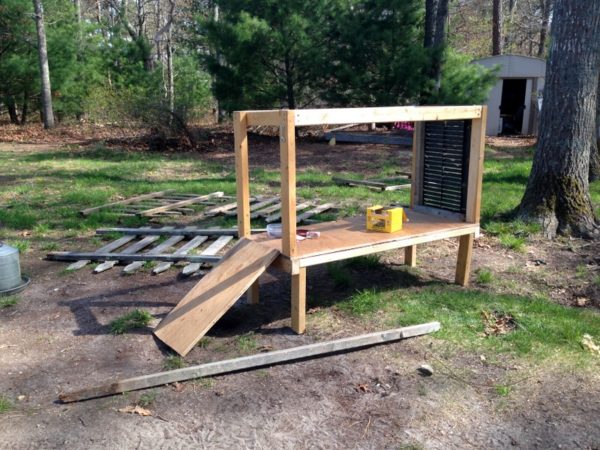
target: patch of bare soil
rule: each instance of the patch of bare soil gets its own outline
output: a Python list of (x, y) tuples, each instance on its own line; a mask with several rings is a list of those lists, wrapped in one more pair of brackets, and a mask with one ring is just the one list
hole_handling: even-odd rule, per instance
[[(600, 375), (586, 370), (570, 373), (549, 363), (543, 367), (523, 366), (509, 356), (501, 355), (492, 363), (468, 352), (458, 352), (430, 335), (347, 354), (189, 382), (85, 402), (64, 405), (56, 402), (59, 393), (162, 370), (170, 351), (152, 336), (150, 327), (113, 337), (108, 330), (110, 321), (136, 308), (147, 309), (160, 321), (198, 280), (178, 278), (175, 270), (154, 277), (145, 272), (123, 277), (115, 270), (93, 276), (89, 269), (69, 274), (62, 273), (66, 264), (44, 261), (42, 252), (33, 250), (22, 259), (23, 270), (34, 279), (15, 307), (0, 309), (0, 393), (15, 403), (14, 409), (0, 416), (0, 448), (99, 448), (267, 448), (380, 449), (395, 448), (460, 449), (500, 449), (597, 448), (600, 441)], [(298, 337), (289, 330), (290, 277), (273, 270), (261, 278), (261, 305), (250, 305), (241, 299), (217, 324), (206, 339), (185, 358), (188, 365), (375, 331), (359, 319), (348, 319), (335, 305), (353, 292), (336, 287), (324, 266), (308, 270), (308, 332)], [(473, 269), (489, 267), (497, 279), (493, 285), (478, 288), (521, 294), (547, 292), (557, 301), (572, 306), (581, 292), (591, 296), (586, 308), (598, 303), (598, 290), (590, 291), (598, 266), (599, 245), (574, 240), (550, 244), (541, 240), (530, 243), (523, 254), (503, 249), (494, 237), (482, 236), (474, 247)], [(385, 269), (360, 272), (352, 289), (415, 287), (453, 280), (457, 249), (455, 239), (419, 247), (419, 270), (404, 271), (402, 251), (384, 254)], [(342, 147), (303, 141), (298, 152), (308, 165), (318, 160), (320, 168), (346, 164), (354, 170), (372, 170), (365, 161), (388, 157), (388, 149), (377, 146), (361, 155), (365, 160), (348, 162)], [(276, 149), (260, 155), (253, 162), (275, 167), (279, 163)], [(138, 404), (152, 413), (148, 416), (118, 411)], [(231, 161), (232, 154), (223, 148), (205, 157)], [(432, 377), (422, 377), (416, 370), (424, 362), (435, 368)], [(499, 395), (497, 385), (511, 385), (510, 395)], [(73, 242), (73, 249), (86, 243)]]
[[(417, 448), (592, 448), (600, 442), (600, 422), (593, 420), (599, 412), (599, 375), (584, 372), (565, 375), (554, 367), (520, 367), (506, 355), (491, 365), (474, 354), (449, 352), (444, 344), (428, 336), (353, 353), (157, 388), (150, 391), (140, 392), (68, 405), (55, 403), (59, 393), (106, 382), (111, 379), (141, 375), (162, 370), (168, 350), (152, 337), (150, 328), (115, 336), (109, 334), (109, 321), (135, 308), (147, 309), (160, 320), (198, 280), (178, 280), (175, 271), (154, 277), (145, 272), (123, 278), (116, 271), (93, 275), (87, 269), (75, 274), (62, 274), (63, 264), (40, 260), (41, 254), (32, 251), (23, 259), (23, 269), (34, 277), (18, 306), (0, 311), (0, 392), (15, 402), (15, 410), (1, 416), (0, 443), (1, 448), (247, 448), (400, 448), (411, 445)], [(191, 365), (264, 350), (277, 349), (371, 331), (360, 320), (349, 320), (336, 310), (335, 303), (348, 294), (334, 285), (325, 268), (317, 267), (308, 272), (309, 323), (307, 335), (296, 336), (289, 329), (289, 277), (274, 271), (261, 278), (261, 305), (252, 306), (240, 301), (209, 334), (210, 339), (192, 350), (185, 361)], [(503, 283), (515, 277), (515, 267), (522, 268), (515, 292), (538, 289), (528, 276), (528, 263), (534, 258), (548, 258), (542, 283), (558, 282), (562, 266), (575, 267), (582, 255), (567, 248), (551, 251), (535, 246), (535, 254), (501, 251), (490, 238), (483, 237), (475, 249), (473, 267), (491, 267)], [(426, 285), (433, 280), (452, 281), (456, 252), (454, 240), (421, 247), (419, 276), (401, 269), (401, 252), (386, 253), (384, 271), (369, 270), (358, 288)], [(142, 416), (118, 411), (141, 402), (152, 416)], [(509, 397), (499, 396), (494, 386), (517, 380)], [(421, 377), (416, 369), (425, 362), (436, 369), (432, 377)], [(240, 335), (248, 337), (253, 344), (242, 345)]]

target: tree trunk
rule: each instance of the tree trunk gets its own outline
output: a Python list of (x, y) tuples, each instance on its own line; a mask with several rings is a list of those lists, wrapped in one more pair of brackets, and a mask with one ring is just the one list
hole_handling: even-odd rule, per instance
[(598, 72), (600, 65), (600, 1), (584, 2), (577, 0), (557, 0), (554, 9), (550, 55), (547, 69), (543, 108), (541, 112), (539, 140), (526, 190), (519, 208), (519, 216), (526, 220), (540, 222), (544, 235), (551, 238), (558, 234), (569, 234), (586, 238), (598, 236), (598, 230), (589, 193), (589, 182), (590, 144), (595, 128), (596, 99), (598, 87)]
[(435, 81), (435, 87), (436, 91), (439, 91), (441, 84), (441, 76), (442, 62), (444, 51), (446, 36), (446, 28), (448, 17), (448, 6), (449, 0), (438, 0), (437, 6), (435, 30), (433, 46), (434, 51), (432, 63), (432, 77)]
[(288, 109), (296, 109), (294, 88), (293, 79), (293, 75), (290, 61), (289, 52), (285, 57), (284, 63), (286, 80), (286, 84), (287, 104)]
[(596, 103), (596, 118), (595, 131), (592, 138), (589, 174), (589, 182), (600, 180), (600, 75), (599, 73)]
[(26, 88), (23, 94), (21, 112), (21, 117), (20, 121), (21, 125), (22, 125), (26, 124), (28, 111), (29, 97), (29, 92)]
[(493, 0), (493, 12), (492, 35), (492, 55), (502, 55), (502, 26), (503, 22), (502, 9), (502, 0)]
[(426, 0), (425, 5), (425, 19), (424, 42), (424, 48), (431, 48), (433, 45), (435, 33), (436, 14), (437, 8), (437, 0)]
[(540, 6), (542, 17), (542, 21), (540, 30), (539, 41), (538, 47), (537, 56), (541, 58), (544, 56), (546, 43), (546, 39), (548, 31), (552, 0), (540, 0)]
[(41, 81), (41, 93), (44, 128), (49, 129), (54, 127), (54, 118), (53, 114), (51, 90), (47, 51), (46, 36), (44, 25), (43, 8), (41, 0), (33, 0), (38, 42), (38, 50)]
[(11, 124), (17, 124), (19, 123), (18, 118), (18, 116), (16, 108), (16, 104), (15, 100), (13, 96), (9, 96), (5, 98), (4, 102), (8, 112)]

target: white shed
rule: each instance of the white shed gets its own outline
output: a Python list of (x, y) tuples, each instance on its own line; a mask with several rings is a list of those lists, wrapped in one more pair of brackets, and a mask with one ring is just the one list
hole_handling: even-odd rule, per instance
[(519, 134), (526, 135), (537, 135), (539, 112), (541, 108), (546, 66), (545, 60), (533, 57), (518, 55), (498, 55), (479, 59), (472, 62), (490, 68), (499, 65), (498, 81), (490, 92), (488, 100), (487, 134), (493, 136), (502, 134), (511, 135)]

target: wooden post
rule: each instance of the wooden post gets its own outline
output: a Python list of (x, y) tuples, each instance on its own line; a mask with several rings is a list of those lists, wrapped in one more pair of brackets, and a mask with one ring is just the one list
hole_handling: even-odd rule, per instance
[(410, 207), (413, 208), (422, 203), (423, 164), (424, 164), (424, 122), (415, 122), (413, 137), (412, 175), (411, 178), (411, 186)]
[(297, 333), (301, 334), (305, 332), (306, 326), (306, 268), (300, 268), (298, 274), (292, 274), (292, 310), (291, 315), (292, 329)]
[(280, 149), (281, 171), (282, 235), (282, 252), (285, 256), (292, 257), (297, 256), (296, 228), (296, 159), (295, 136), (295, 110), (282, 110), (280, 113)]
[(405, 265), (409, 266), (410, 267), (416, 267), (416, 261), (417, 255), (416, 250), (417, 246), (416, 245), (412, 245), (412, 246), (405, 247)]
[(457, 261), (455, 283), (464, 286), (468, 286), (469, 280), (473, 244), (474, 238), (474, 234), (459, 236), (459, 242), (458, 257)]
[(483, 166), (485, 145), (485, 137), (487, 114), (487, 106), (482, 106), (481, 118), (472, 120), (471, 137), (467, 193), (466, 212), (466, 222), (471, 223), (479, 223), (480, 217), (480, 208), (482, 185)]
[[(247, 113), (243, 111), (239, 112), (234, 112), (233, 120), (236, 172), (237, 205), (238, 238), (251, 236), (250, 207), (249, 168), (247, 125)], [(257, 280), (250, 288), (247, 293), (248, 302), (256, 305), (259, 301), (259, 281)]]

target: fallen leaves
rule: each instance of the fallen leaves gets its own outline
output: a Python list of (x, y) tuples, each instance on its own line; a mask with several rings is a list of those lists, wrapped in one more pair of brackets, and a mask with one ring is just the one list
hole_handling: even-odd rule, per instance
[(498, 335), (503, 335), (513, 331), (516, 327), (516, 320), (509, 314), (496, 311), (490, 312), (483, 310), (481, 314), (483, 319), (485, 328), (483, 333), (487, 336)]
[(131, 405), (124, 408), (122, 408), (118, 409), (118, 413), (119, 412), (130, 414), (136, 414), (144, 417), (149, 416), (153, 416), (153, 412), (147, 409), (142, 407), (139, 405)]
[(581, 342), (582, 346), (589, 351), (599, 356), (600, 356), (600, 346), (594, 342), (592, 336), (588, 334), (584, 334), (582, 339)]

